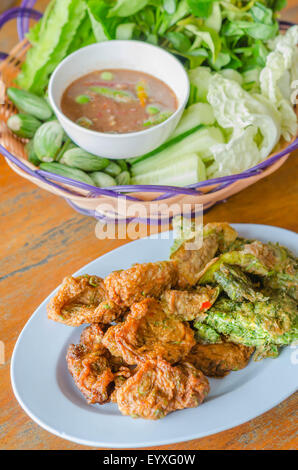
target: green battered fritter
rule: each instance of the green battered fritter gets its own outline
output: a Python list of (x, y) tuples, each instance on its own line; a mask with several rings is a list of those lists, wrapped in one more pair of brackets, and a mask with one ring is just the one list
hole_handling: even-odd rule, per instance
[(286, 248), (278, 244), (268, 243), (266, 244), (256, 240), (255, 242), (245, 245), (244, 252), (254, 255), (270, 270), (268, 276), (264, 281), (265, 286), (282, 291), (286, 293), (295, 300), (298, 301), (298, 259)]
[(242, 268), (243, 271), (253, 274), (261, 276), (266, 276), (269, 272), (267, 267), (253, 254), (242, 251), (233, 251), (224, 253), (217, 258), (215, 258), (205, 266), (204, 270), (200, 273), (199, 280), (200, 284), (212, 283), (216, 282), (214, 275), (221, 267), (222, 265), (227, 264), (236, 265)]
[(249, 277), (237, 266), (223, 264), (214, 274), (214, 278), (216, 281), (226, 293), (229, 297), (229, 298), (238, 302), (246, 299), (252, 302), (259, 301), (263, 301), (268, 299), (261, 293), (257, 291)]
[(221, 335), (213, 328), (210, 326), (204, 323), (198, 321), (193, 324), (196, 329), (195, 337), (198, 343), (207, 344), (212, 344), (221, 343), (222, 341)]
[(246, 239), (242, 237), (237, 237), (233, 243), (229, 245), (228, 251), (242, 251), (246, 245), (247, 245), (254, 242), (255, 240)]
[(273, 344), (276, 347), (290, 344), (298, 339), (298, 325), (297, 306), (296, 302), (285, 294), (272, 291), (270, 299), (265, 301), (249, 302), (237, 302), (223, 297), (218, 300), (209, 311), (204, 323), (216, 330), (217, 332), (226, 336), (231, 341), (249, 346), (262, 347), (265, 355), (265, 345), (271, 352)]

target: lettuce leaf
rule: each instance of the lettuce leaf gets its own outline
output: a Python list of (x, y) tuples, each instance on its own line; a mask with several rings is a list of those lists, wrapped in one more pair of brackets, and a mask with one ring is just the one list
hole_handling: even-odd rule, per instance
[(209, 169), (209, 175), (216, 176), (223, 176), (243, 171), (258, 163), (267, 157), (278, 142), (280, 138), (281, 127), (280, 116), (276, 110), (266, 98), (258, 94), (253, 95), (245, 91), (236, 81), (224, 78), (221, 74), (213, 74), (209, 81), (209, 85), (207, 99), (213, 108), (215, 117), (220, 126), (230, 132), (230, 136), (227, 144), (221, 144), (211, 147), (211, 151), (215, 160), (215, 164)]
[(240, 133), (232, 137), (227, 144), (215, 144), (211, 149), (214, 158), (214, 162), (207, 170), (208, 178), (220, 177), (240, 173), (252, 167), (257, 164), (262, 160), (258, 146), (255, 140), (258, 130), (256, 127), (251, 125), (245, 129), (242, 129)]
[(262, 95), (268, 98), (274, 104), (281, 115), (282, 123), (282, 135), (287, 141), (291, 140), (292, 136), (295, 136), (297, 131), (297, 118), (290, 100), (291, 88), (291, 81), (296, 80), (298, 76), (294, 76), (297, 72), (295, 65), (297, 58), (298, 26), (296, 25), (288, 29), (284, 35), (279, 35), (272, 41), (268, 43), (271, 51), (267, 57), (265, 66), (260, 73), (260, 86)]

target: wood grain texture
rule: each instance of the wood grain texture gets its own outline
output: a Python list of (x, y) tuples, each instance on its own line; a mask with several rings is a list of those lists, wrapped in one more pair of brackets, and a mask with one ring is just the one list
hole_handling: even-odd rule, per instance
[[(19, 334), (32, 313), (41, 302), (57, 285), (64, 276), (75, 271), (95, 258), (130, 240), (98, 240), (94, 234), (96, 222), (73, 211), (65, 201), (37, 188), (32, 184), (13, 173), (0, 156), (0, 215), (1, 219), (0, 242), (1, 251), (0, 268), (0, 293), (1, 305), (0, 340), (5, 343), (5, 364), (0, 367), (0, 449), (82, 449), (87, 448), (56, 437), (43, 430), (31, 420), (22, 410), (14, 397), (10, 383), (10, 360), (14, 345)], [(220, 221), (270, 224), (297, 231), (298, 171), (298, 152), (292, 154), (284, 166), (270, 177), (234, 196), (227, 202), (216, 206), (205, 215), (204, 222)], [(194, 441), (154, 448), (175, 450), (206, 449), (297, 449), (297, 414), (298, 394), (294, 394), (275, 408), (253, 420), (224, 432)], [(11, 47), (16, 39), (15, 32), (15, 24), (11, 23), (9, 27), (0, 33), (0, 50)], [(298, 21), (297, 0), (290, 0), (289, 5), (289, 15), (286, 10), (284, 17), (293, 21), (295, 16)], [(47, 1), (37, 1), (38, 5), (44, 6)]]

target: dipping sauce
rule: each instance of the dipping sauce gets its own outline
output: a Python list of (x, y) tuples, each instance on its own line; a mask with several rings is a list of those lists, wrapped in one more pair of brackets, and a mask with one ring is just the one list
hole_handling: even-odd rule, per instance
[(107, 69), (90, 73), (74, 81), (64, 92), (61, 102), (62, 112), (70, 119), (80, 125), (89, 129), (106, 133), (126, 133), (144, 130), (160, 123), (169, 118), (177, 109), (177, 99), (172, 89), (162, 81), (148, 74), (139, 71), (120, 69)]

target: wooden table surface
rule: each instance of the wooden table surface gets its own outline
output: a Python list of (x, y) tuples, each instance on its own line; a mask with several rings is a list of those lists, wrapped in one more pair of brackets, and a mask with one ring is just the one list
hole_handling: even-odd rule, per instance
[[(0, 268), (0, 292), (1, 306), (0, 339), (5, 345), (5, 364), (0, 366), (0, 449), (83, 449), (87, 447), (74, 444), (50, 434), (32, 421), (21, 409), (12, 392), (10, 381), (10, 360), (15, 343), (23, 327), (31, 315), (41, 302), (60, 282), (64, 276), (75, 271), (97, 257), (127, 242), (114, 240), (101, 241), (96, 238), (94, 233), (96, 221), (74, 212), (65, 201), (42, 190), (15, 174), (0, 156), (0, 213), (1, 219), (0, 242), (1, 251)], [(270, 224), (298, 232), (297, 210), (298, 192), (298, 152), (292, 154), (288, 160), (276, 173), (233, 197), (227, 202), (215, 207), (205, 215), (204, 222), (217, 221)], [(197, 440), (155, 448), (172, 450), (211, 449), (297, 449), (297, 412), (298, 394), (294, 394), (273, 409), (253, 420), (224, 432)], [(16, 40), (15, 23), (11, 23), (4, 31), (0, 32), (0, 50), (8, 50)], [(292, 20), (298, 19), (297, 0), (292, 0), (282, 17)], [(38, 0), (37, 5), (42, 8), (47, 2)]]

